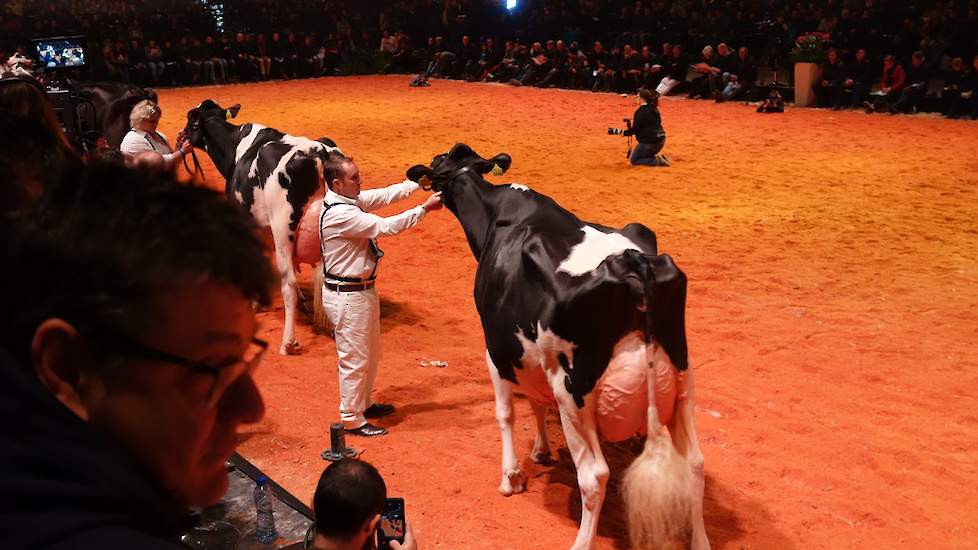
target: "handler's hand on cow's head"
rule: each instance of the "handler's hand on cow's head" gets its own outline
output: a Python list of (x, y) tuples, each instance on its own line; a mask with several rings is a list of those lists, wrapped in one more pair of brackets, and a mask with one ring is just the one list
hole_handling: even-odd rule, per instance
[(193, 148), (193, 146), (190, 140), (184, 140), (182, 144), (179, 145), (181, 151), (185, 154), (190, 152)]
[(439, 192), (431, 195), (425, 200), (422, 206), (426, 211), (431, 211), (443, 208), (443, 203), (441, 199), (441, 193)]

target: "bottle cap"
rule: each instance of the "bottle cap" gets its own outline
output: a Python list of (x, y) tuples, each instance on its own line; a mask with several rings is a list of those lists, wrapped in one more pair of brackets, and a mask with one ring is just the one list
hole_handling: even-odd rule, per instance
[(266, 476), (262, 475), (255, 479), (257, 485), (259, 486), (267, 484), (269, 480)]

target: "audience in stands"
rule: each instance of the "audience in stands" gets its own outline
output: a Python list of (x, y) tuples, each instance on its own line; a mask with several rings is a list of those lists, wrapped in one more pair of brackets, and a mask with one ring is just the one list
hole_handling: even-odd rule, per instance
[[(798, 35), (816, 31), (829, 33), (838, 62), (832, 62), (831, 77), (818, 82), (821, 105), (836, 108), (861, 105), (880, 75), (877, 63), (883, 54), (893, 54), (893, 67), (935, 78), (959, 79), (949, 66), (953, 58), (971, 59), (978, 51), (978, 14), (972, 1), (967, 8), (952, 0), (900, 5), (890, 2), (840, 2), (829, 0), (790, 4), (743, 0), (735, 7), (699, 0), (681, 4), (647, 0), (527, 0), (510, 12), (497, 0), (403, 0), (393, 3), (355, 3), (350, 0), (296, 0), (285, 6), (274, 0), (247, 0), (223, 4), (223, 11), (191, 0), (132, 1), (106, 0), (22, 0), (0, 6), (0, 55), (17, 50), (28, 51), (31, 37), (85, 33), (89, 38), (90, 77), (154, 86), (203, 84), (330, 75), (352, 70), (391, 73), (427, 73), (434, 77), (621, 92), (654, 86), (662, 95), (676, 91), (721, 101), (739, 97), (762, 98), (770, 75), (792, 74), (788, 54)], [(898, 111), (949, 109), (957, 94), (952, 90), (946, 99), (930, 101), (929, 87), (898, 88), (899, 93), (875, 102)], [(684, 56), (673, 57), (677, 50), (710, 50), (690, 83), (686, 83), (690, 67)], [(914, 66), (910, 55), (919, 49), (925, 55), (919, 68)], [(755, 55), (749, 57), (738, 54), (743, 47)], [(758, 67), (765, 81), (757, 82)]]

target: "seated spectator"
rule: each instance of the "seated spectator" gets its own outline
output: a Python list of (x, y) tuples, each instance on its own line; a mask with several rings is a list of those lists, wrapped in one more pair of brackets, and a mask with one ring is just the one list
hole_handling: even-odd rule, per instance
[(716, 83), (715, 76), (720, 74), (721, 70), (716, 64), (717, 59), (712, 46), (709, 45), (703, 48), (700, 60), (693, 67), (699, 76), (695, 77), (690, 83), (690, 89), (686, 97), (692, 99), (713, 97), (712, 93), (716, 88)]
[(688, 63), (686, 55), (682, 51), (682, 47), (678, 44), (671, 45), (671, 52), (669, 56), (663, 60), (663, 69), (665, 74), (655, 91), (661, 95), (667, 95), (682, 84), (685, 80), (688, 69)]
[(958, 91), (954, 96), (949, 108), (948, 114), (948, 118), (958, 118), (968, 112), (972, 119), (978, 119), (978, 54), (973, 59), (971, 68), (960, 78), (960, 82), (958, 86)]
[(641, 75), (639, 88), (643, 88), (654, 89), (661, 79), (662, 67), (655, 53), (653, 53), (648, 45), (642, 47), (640, 55)]
[(892, 104), (896, 102), (902, 92), (905, 85), (906, 76), (903, 67), (896, 60), (895, 56), (891, 54), (886, 56), (883, 63), (883, 73), (880, 80), (880, 90), (876, 93), (872, 99), (863, 103), (867, 113), (875, 112), (888, 104)]
[(479, 47), (472, 42), (471, 38), (467, 35), (462, 35), (458, 57), (457, 68), (460, 72), (459, 76), (468, 81), (474, 81), (480, 72), (479, 67), (479, 62), (481, 51)]
[(149, 100), (143, 100), (135, 105), (131, 111), (130, 116), (131, 129), (124, 137), (120, 146), (120, 151), (127, 156), (149, 151), (160, 155), (167, 169), (172, 169), (193, 149), (190, 141), (182, 138), (178, 139), (176, 151), (172, 150), (165, 136), (157, 130), (162, 112), (157, 104)]
[[(847, 77), (843, 83), (843, 88), (851, 90), (852, 94), (851, 105), (854, 109), (863, 103), (863, 98), (868, 94), (872, 84), (873, 78), (872, 67), (867, 57), (866, 49), (860, 48), (856, 52), (854, 60), (847, 68)], [(840, 95), (840, 101), (836, 108), (841, 107), (841, 102), (842, 96)]]
[(0, 288), (8, 289), (0, 325), (0, 477), (7, 494), (0, 506), (5, 549), (74, 548), (187, 549), (177, 538), (187, 525), (187, 508), (215, 504), (229, 488), (225, 462), (238, 442), (238, 427), (261, 419), (264, 405), (252, 377), (267, 344), (255, 338), (254, 302), (268, 304), (275, 279), (252, 217), (217, 191), (178, 183), (172, 177), (131, 171), (121, 166), (99, 166), (73, 172), (70, 179), (47, 189), (41, 201), (21, 213), (11, 231), (0, 235), (0, 263), (18, 268), (0, 270)]
[(906, 70), (905, 84), (896, 102), (890, 104), (889, 109), (890, 114), (909, 113), (913, 111), (927, 94), (930, 74), (924, 64), (925, 59), (922, 52), (916, 50), (911, 57), (911, 65)]
[(269, 52), (264, 33), (258, 33), (255, 38), (254, 48), (255, 56), (259, 69), (260, 80), (269, 80), (271, 73), (271, 69), (272, 61)]
[(643, 62), (642, 57), (638, 51), (632, 49), (630, 45), (625, 44), (623, 48), (621, 60), (621, 66), (619, 74), (619, 90), (625, 92), (633, 92), (641, 87), (643, 83)]
[(840, 105), (846, 77), (846, 68), (835, 48), (829, 48), (826, 61), (821, 66), (821, 76), (813, 85), (818, 107), (832, 107), (836, 108)]
[(214, 83), (219, 84), (227, 83), (229, 75), (229, 70), (230, 60), (223, 57), (223, 49), (219, 41), (215, 41), (213, 35), (206, 35), (203, 50), (205, 55), (209, 56), (212, 66)]
[[(376, 468), (364, 461), (352, 458), (345, 458), (330, 465), (323, 472), (318, 483), (313, 500), (316, 535), (313, 548), (325, 550), (359, 550), (374, 547), (375, 533), (380, 522), (387, 495), (386, 484)], [(396, 550), (418, 550), (409, 521), (405, 521), (405, 539), (403, 544), (391, 540), (390, 547)]]
[(157, 85), (161, 83), (161, 78), (165, 71), (166, 67), (163, 61), (163, 51), (157, 44), (156, 40), (151, 38), (147, 40), (144, 50), (144, 57), (146, 65), (148, 69), (148, 84)]
[(727, 77), (727, 83), (717, 99), (720, 102), (736, 99), (742, 96), (753, 87), (757, 77), (757, 67), (746, 46), (741, 46), (738, 50), (737, 57), (731, 65)]
[(285, 49), (285, 42), (281, 40), (281, 35), (277, 32), (273, 32), (267, 45), (267, 49), (268, 55), (271, 61), (270, 71), (270, 75), (274, 76), (277, 75), (284, 79), (288, 79), (294, 76), (287, 71)]
[(549, 72), (552, 67), (552, 63), (543, 48), (541, 42), (534, 42), (529, 53), (529, 60), (524, 71), (519, 77), (512, 79), (509, 83), (516, 86), (529, 85), (533, 85), (540, 81)]
[(217, 82), (216, 73), (213, 60), (211, 59), (210, 48), (205, 45), (198, 36), (194, 36), (191, 40), (191, 44), (189, 50), (189, 60), (198, 67), (199, 77), (197, 82), (203, 84), (212, 84)]
[(548, 55), (550, 59), (552, 66), (548, 73), (539, 83), (540, 87), (553, 87), (565, 85), (568, 72), (568, 67), (570, 56), (569, 52), (565, 46), (563, 40), (557, 40), (552, 50)]
[(569, 87), (575, 89), (590, 89), (591, 77), (591, 70), (588, 58), (584, 51), (580, 49), (577, 43), (573, 42), (569, 49), (567, 75)]
[(719, 99), (720, 94), (728, 82), (730, 73), (737, 59), (732, 50), (726, 44), (721, 42), (717, 47), (717, 54), (714, 66), (717, 69), (710, 74), (711, 84), (711, 96), (715, 99)]

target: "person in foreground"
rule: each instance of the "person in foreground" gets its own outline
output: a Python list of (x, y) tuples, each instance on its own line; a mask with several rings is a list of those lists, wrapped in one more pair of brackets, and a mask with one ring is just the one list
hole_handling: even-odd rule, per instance
[(638, 100), (645, 103), (634, 112), (632, 126), (624, 131), (624, 136), (634, 135), (638, 143), (632, 152), (629, 160), (632, 165), (661, 166), (669, 166), (669, 160), (666, 156), (658, 154), (664, 146), (666, 135), (661, 122), (661, 116), (658, 110), (659, 93), (643, 88), (638, 92)]
[[(315, 517), (316, 535), (313, 548), (317, 550), (371, 550), (376, 548), (375, 532), (381, 520), (381, 515), (387, 496), (386, 484), (376, 468), (367, 462), (352, 458), (345, 458), (327, 467), (321, 475), (314, 497), (313, 506)], [(405, 521), (404, 542), (390, 541), (390, 548), (397, 550), (418, 550), (410, 524)]]
[(236, 447), (238, 427), (261, 419), (264, 405), (252, 377), (267, 344), (255, 337), (257, 328), (252, 303), (268, 304), (274, 278), (251, 217), (215, 191), (178, 184), (171, 176), (114, 165), (93, 165), (48, 188), (38, 202), (18, 212), (19, 220), (0, 236), (0, 286), (5, 292), (5, 313), (0, 318), (0, 481), (5, 490), (0, 510), (4, 549), (185, 549), (178, 541), (188, 507), (209, 505), (219, 501), (229, 486), (224, 463)]
[(362, 192), (359, 168), (352, 158), (332, 152), (323, 169), (327, 189), (319, 225), (324, 276), (322, 306), (334, 331), (338, 360), (341, 422), (348, 433), (368, 437), (387, 434), (386, 429), (371, 424), (367, 419), (383, 417), (394, 412), (394, 405), (372, 402), (371, 394), (379, 367), (380, 351), (380, 305), (375, 283), (380, 259), (383, 254), (376, 242), (377, 237), (395, 235), (418, 224), (427, 213), (442, 207), (439, 194), (430, 195), (422, 204), (390, 217), (381, 217), (369, 212), (405, 198), (419, 189), (418, 183), (408, 181)]

